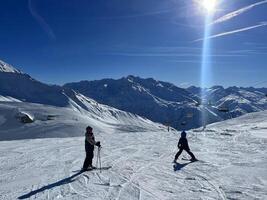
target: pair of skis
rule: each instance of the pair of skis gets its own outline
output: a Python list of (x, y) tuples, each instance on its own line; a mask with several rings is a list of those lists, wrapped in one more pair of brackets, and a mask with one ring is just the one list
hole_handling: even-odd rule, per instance
[(182, 160), (193, 162), (200, 161), (198, 159), (194, 159), (182, 158)]
[(111, 166), (103, 167), (101, 165), (101, 155), (100, 157), (101, 149), (103, 147), (99, 146), (97, 152), (97, 154), (96, 167), (91, 167), (85, 170), (86, 169), (81, 169), (81, 172), (90, 171), (96, 170), (100, 170), (100, 172), (103, 170), (107, 170), (111, 168)]
[[(192, 160), (194, 159), (183, 158), (181, 160), (185, 161), (196, 162), (201, 160), (196, 159)], [(178, 163), (175, 159), (173, 162), (174, 163)]]
[[(100, 170), (100, 168), (96, 167), (92, 167), (94, 168), (89, 168), (85, 170), (86, 169), (82, 169), (73, 171), (71, 171), (75, 173), (79, 172), (84, 173), (82, 172), (87, 172), (96, 170)], [(105, 166), (107, 167), (101, 167), (101, 171), (108, 170), (113, 167), (109, 166)]]
[(107, 167), (100, 167), (102, 168), (96, 167), (94, 167), (86, 169), (87, 170), (82, 169), (81, 171), (85, 171), (83, 172), (89, 171), (100, 170), (100, 171), (104, 170), (108, 170), (113, 167), (109, 166), (105, 166)]

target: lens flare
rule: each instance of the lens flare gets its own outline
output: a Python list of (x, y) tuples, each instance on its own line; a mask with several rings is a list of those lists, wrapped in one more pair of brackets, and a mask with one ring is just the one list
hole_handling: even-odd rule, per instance
[(201, 3), (204, 8), (209, 12), (214, 12), (216, 8), (217, 0), (202, 0), (202, 2)]
[(212, 58), (210, 56), (211, 52), (211, 45), (209, 37), (211, 32), (211, 27), (208, 25), (211, 21), (211, 16), (207, 16), (206, 18), (205, 27), (203, 44), (202, 51), (202, 55), (201, 74), (201, 85), (200, 83), (202, 90), (201, 94), (202, 108), (202, 113), (201, 124), (202, 124), (204, 128), (208, 122), (208, 117), (207, 115), (205, 106), (206, 106), (205, 92), (204, 88), (205, 88), (209, 87), (212, 83), (212, 72), (210, 59)]
[(207, 99), (205, 99), (206, 96), (204, 88), (208, 87), (212, 85), (212, 73), (211, 58), (210, 53), (211, 55), (211, 42), (209, 38), (211, 34), (211, 30), (212, 26), (208, 26), (212, 21), (216, 6), (216, 0), (203, 0), (202, 3), (203, 6), (208, 12), (205, 19), (205, 27), (203, 45), (202, 50), (202, 54), (201, 75), (201, 85), (200, 83), (202, 90), (201, 95), (202, 107), (202, 111), (201, 124), (203, 125), (203, 129), (209, 122), (209, 119), (207, 110), (208, 110), (206, 103)]

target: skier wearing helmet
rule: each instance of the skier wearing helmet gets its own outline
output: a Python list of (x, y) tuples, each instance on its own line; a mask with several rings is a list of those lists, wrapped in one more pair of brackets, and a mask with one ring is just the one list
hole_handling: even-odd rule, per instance
[(176, 161), (183, 151), (184, 149), (191, 157), (191, 161), (197, 161), (197, 160), (194, 155), (190, 150), (186, 136), (186, 132), (184, 131), (182, 131), (181, 136), (180, 140), (179, 138), (178, 146), (179, 150), (175, 156), (174, 162), (176, 162)]
[(93, 132), (93, 128), (89, 126), (86, 128), (85, 139), (85, 144), (86, 158), (85, 158), (82, 170), (84, 171), (94, 169), (93, 165), (92, 167), (92, 162), (94, 155), (94, 146), (102, 147), (101, 146), (99, 140), (97, 143), (95, 140)]

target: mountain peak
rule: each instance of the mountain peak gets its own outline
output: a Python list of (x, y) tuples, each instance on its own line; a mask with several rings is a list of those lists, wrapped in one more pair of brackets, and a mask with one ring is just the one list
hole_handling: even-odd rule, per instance
[(0, 61), (0, 72), (13, 73), (23, 73), (21, 71), (8, 64), (1, 60)]
[(128, 77), (122, 77), (128, 80), (128, 81), (141, 82), (145, 82), (143, 81), (148, 82), (154, 82), (152, 83), (160, 82), (158, 81), (153, 78), (144, 78), (137, 76), (131, 75), (126, 76)]
[(132, 80), (132, 81), (140, 78), (138, 76), (130, 75), (126, 76), (128, 77), (122, 77), (125, 79)]

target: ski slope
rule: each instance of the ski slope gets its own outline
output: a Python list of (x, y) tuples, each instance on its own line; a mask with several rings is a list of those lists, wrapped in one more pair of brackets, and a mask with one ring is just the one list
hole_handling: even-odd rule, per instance
[[(72, 137), (83, 136), (85, 128), (90, 124), (98, 132), (109, 133), (126, 132), (136, 132), (161, 130), (166, 129), (163, 125), (158, 124), (134, 114), (128, 113), (105, 105), (99, 104), (91, 99), (81, 98), (81, 101), (86, 109), (86, 110), (81, 107), (74, 102), (70, 101), (70, 106), (66, 107), (60, 107), (24, 102), (9, 102), (11, 101), (0, 102), (0, 140), (33, 139), (39, 138)], [(35, 120), (33, 123), (25, 124), (21, 123), (17, 118), (19, 113), (25, 113)], [(81, 97), (79, 94), (77, 97)]]
[[(196, 130), (188, 132), (190, 148), (201, 161), (192, 163), (180, 159), (174, 171), (172, 161), (176, 151), (176, 147), (179, 136), (176, 132), (140, 132), (136, 133), (130, 132), (107, 133), (99, 132), (95, 133), (96, 140), (100, 140), (103, 146), (101, 154), (103, 167), (111, 166), (112, 168), (101, 172), (97, 170), (81, 173), (77, 172), (83, 164), (84, 154), (84, 137), (38, 139), (30, 140), (0, 141), (0, 199), (89, 199), (96, 200), (100, 199), (133, 200), (155, 200), (200, 199), (207, 200), (216, 199), (220, 200), (227, 199), (267, 199), (267, 173), (266, 169), (267, 163), (267, 151), (266, 147), (267, 141), (267, 112), (260, 112), (246, 115), (242, 117), (210, 125), (202, 132)], [(188, 157), (183, 153), (181, 157)]]

